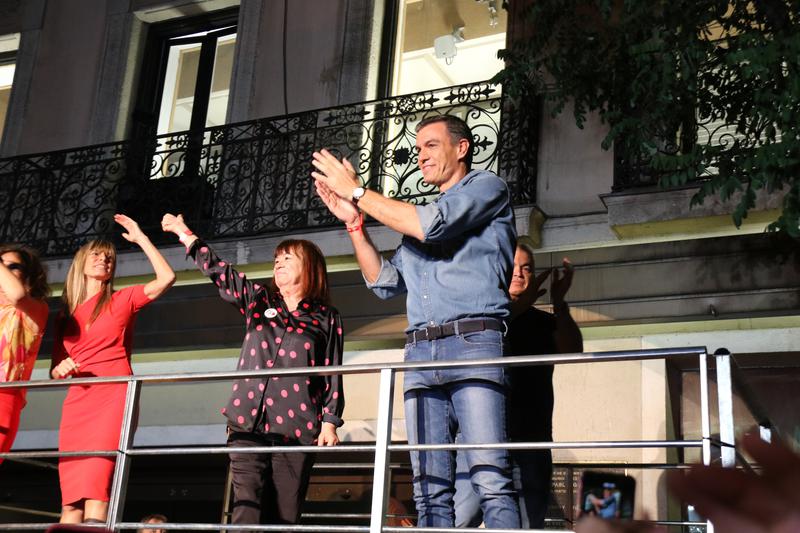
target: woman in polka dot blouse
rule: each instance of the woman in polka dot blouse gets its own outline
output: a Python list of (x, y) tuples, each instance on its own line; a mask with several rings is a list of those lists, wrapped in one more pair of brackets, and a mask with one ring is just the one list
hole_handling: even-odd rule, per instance
[[(246, 322), (246, 333), (236, 368), (244, 370), (340, 365), (343, 343), (341, 320), (338, 311), (330, 305), (325, 260), (317, 246), (306, 240), (285, 240), (275, 250), (274, 276), (270, 288), (253, 282), (227, 262), (219, 258), (209, 246), (192, 234), (180, 215), (166, 214), (162, 220), (162, 229), (176, 233), (199, 269), (217, 285), (221, 298), (237, 307)], [(222, 412), (228, 420), (228, 446), (336, 445), (339, 441), (335, 430), (343, 424), (341, 417), (344, 405), (341, 375), (308, 377), (304, 376), (240, 379), (233, 384), (231, 397)], [(234, 493), (232, 520), (234, 524), (277, 523), (297, 524), (314, 460), (313, 454), (289, 452), (266, 454), (230, 454)]]

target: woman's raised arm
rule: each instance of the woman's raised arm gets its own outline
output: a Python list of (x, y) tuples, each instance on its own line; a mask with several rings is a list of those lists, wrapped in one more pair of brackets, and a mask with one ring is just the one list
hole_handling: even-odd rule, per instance
[(147, 297), (152, 300), (156, 299), (172, 286), (176, 278), (174, 272), (169, 264), (150, 240), (141, 230), (136, 222), (129, 217), (120, 214), (116, 214), (113, 219), (126, 230), (122, 234), (123, 238), (138, 245), (148, 258), (155, 272), (156, 278), (148, 283), (144, 287), (144, 292)]

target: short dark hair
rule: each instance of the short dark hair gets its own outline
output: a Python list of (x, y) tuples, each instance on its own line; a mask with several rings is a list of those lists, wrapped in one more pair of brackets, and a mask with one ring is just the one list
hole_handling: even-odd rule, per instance
[(140, 522), (145, 523), (166, 523), (168, 520), (165, 515), (156, 513), (157, 514), (150, 514), (145, 516), (141, 518)]
[(530, 256), (533, 261), (535, 256), (535, 251), (532, 245), (521, 239), (516, 242), (516, 248), (522, 250)]
[(436, 115), (422, 120), (415, 128), (415, 132), (419, 132), (423, 128), (434, 123), (444, 122), (454, 144), (456, 144), (462, 139), (466, 139), (469, 144), (467, 153), (464, 158), (464, 163), (466, 164), (467, 170), (471, 170), (474, 146), (474, 139), (471, 129), (464, 120), (456, 116), (450, 115)]
[(19, 257), (22, 263), (24, 280), (30, 286), (30, 296), (36, 299), (43, 300), (50, 294), (50, 288), (47, 281), (46, 270), (41, 261), (38, 252), (32, 248), (21, 244), (5, 244), (0, 246), (0, 256), (7, 253), (16, 253)]
[[(287, 239), (278, 244), (275, 250), (276, 257), (283, 252), (289, 252), (299, 256), (303, 264), (302, 278), (303, 288), (303, 298), (320, 302), (324, 304), (330, 304), (330, 296), (325, 257), (317, 245), (309, 241), (301, 239)], [(272, 289), (275, 293), (279, 292), (273, 277), (272, 284)]]

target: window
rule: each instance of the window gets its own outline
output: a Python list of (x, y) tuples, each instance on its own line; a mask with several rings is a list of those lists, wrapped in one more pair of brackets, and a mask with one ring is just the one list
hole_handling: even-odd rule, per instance
[(160, 97), (161, 102), (157, 130), (157, 134), (172, 133), (192, 129), (197, 129), (224, 124), (225, 122), (233, 63), (235, 40), (235, 27), (229, 27), (220, 30), (204, 32), (181, 38), (170, 39), (167, 43), (167, 60), (163, 76), (163, 87)]
[[(497, 58), (497, 51), (505, 47), (507, 14), (498, 0), (400, 0), (398, 7), (392, 94), (398, 95), (487, 80), (503, 68), (503, 62)], [(440, 49), (448, 49), (447, 57), (438, 57), (434, 41), (440, 43)]]
[(197, 221), (210, 219), (214, 189), (214, 172), (220, 156), (220, 146), (212, 143), (209, 128), (225, 124), (235, 54), (238, 8), (210, 12), (196, 17), (181, 18), (152, 24), (147, 28), (147, 39), (142, 59), (136, 105), (132, 114), (130, 170), (128, 177), (130, 194), (120, 201), (120, 206), (136, 217), (142, 227), (157, 227), (164, 211), (180, 212), (198, 228)]
[(16, 63), (16, 56), (19, 43), (19, 33), (10, 35), (0, 36), (0, 140), (1, 142), (4, 129), (12, 87)]
[(133, 116), (132, 139), (142, 145), (146, 159), (140, 163), (150, 178), (156, 178), (203, 175), (199, 154), (207, 140), (206, 128), (225, 124), (235, 51), (238, 9), (230, 9), (191, 18), (185, 18), (154, 24), (149, 28), (147, 42), (144, 54), (138, 98)]
[(2, 139), (2, 132), (5, 125), (5, 121), (10, 97), (12, 84), (15, 68), (15, 55), (2, 54), (0, 57), (0, 139)]
[(472, 129), (476, 142), (472, 166), (497, 172), (501, 106), (499, 106), (500, 86), (484, 87), (468, 95), (450, 88), (461, 85), (484, 82), (492, 77), (505, 66), (496, 53), (506, 45), (507, 14), (498, 0), (396, 0), (393, 13), (393, 50), (390, 83), (382, 83), (391, 97), (428, 91), (433, 94), (395, 106), (400, 115), (386, 124), (382, 137), (388, 145), (385, 150), (392, 160), (381, 166), (380, 174), (372, 178), (386, 195), (402, 197), (410, 201), (423, 202), (438, 194), (436, 189), (423, 182), (415, 154), (415, 126), (425, 118), (442, 112), (463, 118)]

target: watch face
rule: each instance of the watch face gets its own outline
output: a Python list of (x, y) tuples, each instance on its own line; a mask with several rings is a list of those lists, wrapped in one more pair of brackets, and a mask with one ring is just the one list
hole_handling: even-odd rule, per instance
[(353, 190), (352, 196), (353, 200), (357, 200), (361, 199), (364, 195), (366, 191), (363, 187), (358, 187)]

